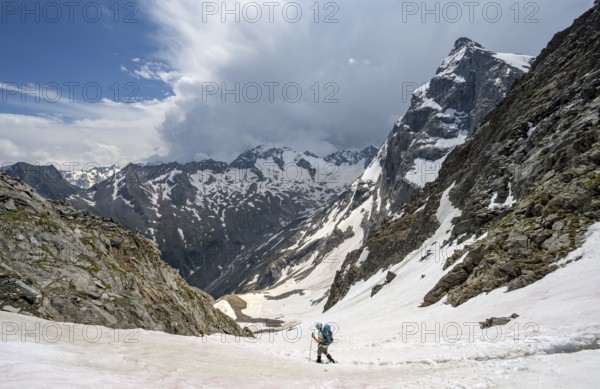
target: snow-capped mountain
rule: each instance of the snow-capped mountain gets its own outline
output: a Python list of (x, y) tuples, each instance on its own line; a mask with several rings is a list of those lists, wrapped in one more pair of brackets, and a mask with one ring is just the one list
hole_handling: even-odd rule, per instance
[(491, 110), (504, 98), (514, 82), (528, 71), (534, 58), (529, 56), (488, 51), (478, 44), (467, 38), (459, 38), (450, 54), (443, 62), (432, 79), (414, 92), (410, 108), (396, 124), (382, 150), (380, 161), (382, 168), (382, 174), (378, 181), (377, 212), (383, 207), (386, 215), (397, 212), (411, 198), (413, 193), (436, 179), (440, 168), (448, 153), (467, 139)]
[[(600, 70), (600, 1), (596, 1), (594, 8), (576, 20), (572, 27), (556, 35), (535, 61), (530, 72), (522, 77), (465, 141), (447, 154), (436, 176), (396, 211), (390, 203), (391, 215), (369, 228), (369, 218), (378, 208), (376, 194), (385, 191), (380, 178), (403, 181), (404, 174), (385, 175), (388, 154), (400, 125), (396, 128), (378, 155), (350, 192), (317, 217), (284, 239), (283, 244), (273, 246), (287, 262), (273, 263), (269, 272), (250, 280), (249, 288), (266, 280), (272, 282), (270, 288), (224, 297), (216, 306), (236, 320), (262, 328), (276, 324), (285, 331), (299, 327), (308, 332), (316, 319), (335, 323), (340, 343), (335, 349), (356, 359), (351, 369), (359, 368), (364, 360), (376, 366), (378, 374), (412, 370), (420, 363), (444, 370), (460, 368), (453, 382), (462, 387), (522, 386), (523, 373), (514, 383), (506, 380), (511, 371), (525, 371), (535, 360), (561, 364), (579, 386), (586, 386), (599, 375), (578, 369), (582, 361), (599, 360), (600, 309), (596, 301), (600, 291), (596, 273), (600, 268)], [(473, 360), (507, 371), (490, 377), (460, 376)], [(411, 381), (415, 387), (428, 386), (432, 381), (419, 379)], [(561, 387), (554, 381), (559, 374), (548, 379), (543, 385)], [(563, 358), (567, 353), (580, 354), (577, 360)], [(437, 386), (453, 386), (442, 380)], [(335, 239), (324, 239), (334, 233)]]
[[(457, 40), (449, 55), (443, 62), (432, 79), (414, 92), (410, 107), (403, 117), (398, 120), (389, 136), (368, 168), (337, 201), (301, 225), (293, 225), (281, 232), (277, 237), (244, 258), (244, 262), (253, 266), (253, 275), (240, 290), (263, 289), (289, 277), (304, 277), (306, 268), (296, 273), (289, 268), (304, 263), (317, 264), (324, 261), (330, 264), (329, 275), (331, 283), (336, 269), (350, 252), (359, 248), (371, 231), (384, 221), (399, 218), (403, 207), (429, 183), (435, 181), (441, 166), (448, 154), (457, 146), (464, 143), (487, 114), (504, 98), (514, 82), (529, 69), (533, 57), (487, 51), (480, 45), (466, 38)], [(269, 257), (265, 254), (276, 252)]]
[(180, 270), (188, 282), (216, 294), (232, 291), (231, 278), (219, 283), (223, 274), (246, 274), (246, 264), (233, 262), (235, 258), (270, 239), (274, 234), (292, 222), (312, 214), (344, 192), (370, 163), (377, 151), (373, 146), (359, 152), (343, 151), (321, 158), (309, 152), (300, 153), (287, 148), (272, 148), (261, 146), (243, 153), (230, 164), (210, 160), (185, 164), (174, 163), (155, 166), (130, 165), (89, 189), (85, 194), (72, 196), (69, 200), (77, 207), (92, 210), (104, 216), (113, 218), (128, 228), (138, 231), (155, 240), (159, 245), (166, 261)]
[(103, 181), (106, 180), (120, 171), (123, 167), (116, 164), (109, 167), (101, 167), (95, 166), (85, 167), (79, 170), (65, 170), (61, 171), (62, 177), (72, 184), (83, 189), (88, 189), (94, 185)]
[[(313, 229), (305, 230), (301, 221), (272, 238), (273, 246), (297, 233), (292, 245), (281, 242), (297, 259), (281, 267), (277, 283), (266, 290), (224, 297), (214, 305), (239, 325), (205, 306), (212, 299), (187, 285), (172, 271), (166, 271), (154, 243), (121, 228), (109, 220), (74, 210), (65, 204), (43, 200), (30, 188), (0, 174), (0, 321), (2, 325), (1, 382), (6, 387), (56, 387), (72, 381), (88, 387), (303, 387), (590, 388), (598, 386), (600, 355), (600, 171), (600, 0), (596, 0), (593, 8), (575, 21), (572, 27), (556, 35), (538, 57), (530, 72), (514, 83), (504, 99), (483, 118), (464, 143), (449, 151), (436, 175), (402, 204), (385, 201), (382, 179), (407, 180), (400, 164), (391, 176), (384, 175), (393, 143), (388, 139), (375, 160), (342, 199), (308, 220)], [(129, 206), (155, 186), (125, 184), (153, 182), (151, 177), (168, 177), (156, 183), (157, 205), (164, 216), (177, 207), (168, 204), (189, 199), (183, 188), (191, 173), (236, 171), (229, 164), (207, 163), (211, 168), (173, 164), (153, 168), (130, 166), (130, 175), (118, 175), (94, 189), (110, 192), (112, 201)], [(335, 342), (328, 350), (339, 363), (332, 365), (315, 365), (315, 321), (332, 325)], [(165, 330), (177, 319), (184, 329), (169, 328), (181, 335), (197, 335), (218, 331), (218, 336), (176, 336), (152, 330)], [(257, 174), (265, 174), (250, 154), (238, 162)], [(268, 166), (288, 160), (272, 152)], [(79, 255), (62, 255), (73, 245)], [(323, 239), (334, 232), (334, 241)], [(436, 100), (444, 112), (446, 103)]]
[[(524, 288), (569, 265), (580, 254), (574, 254), (591, 236), (600, 220), (600, 193), (598, 167), (600, 160), (599, 126), (600, 116), (599, 7), (597, 2), (595, 8), (578, 19), (570, 29), (556, 35), (536, 60), (531, 71), (518, 81), (498, 106), (488, 114), (468, 140), (447, 155), (435, 180), (401, 208), (399, 215), (371, 231), (355, 250), (344, 256), (327, 297), (326, 310), (355, 295), (357, 286), (371, 297), (399, 279), (416, 278), (422, 294), (419, 299), (420, 306), (427, 307), (442, 301), (452, 306), (460, 306), (481, 295), (500, 289), (508, 293)], [(390, 281), (385, 275), (390, 271), (398, 277)], [(383, 168), (383, 177), (390, 177)]]

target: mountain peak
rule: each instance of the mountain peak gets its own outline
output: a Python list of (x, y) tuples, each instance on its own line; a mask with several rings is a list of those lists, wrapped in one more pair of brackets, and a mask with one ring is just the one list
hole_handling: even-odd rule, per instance
[[(534, 57), (524, 55), (508, 53), (497, 53), (487, 50), (480, 44), (466, 37), (462, 37), (457, 39), (453, 48), (450, 53), (438, 68), (435, 76), (432, 81), (439, 82), (441, 81), (446, 82), (449, 80), (456, 84), (474, 83), (472, 69), (477, 68), (482, 69), (486, 68), (489, 61), (501, 62), (511, 67), (510, 72), (517, 70), (518, 75), (528, 72)], [(431, 85), (428, 84), (416, 90), (414, 94), (418, 97), (424, 97)], [(444, 92), (449, 89), (448, 85), (434, 85), (434, 89)], [(437, 105), (429, 104), (430, 106), (437, 107)], [(485, 80), (481, 80), (478, 82), (485, 82)], [(496, 75), (493, 79), (498, 79)]]
[(353, 165), (364, 159), (365, 161), (365, 167), (369, 164), (378, 152), (377, 148), (371, 145), (364, 149), (360, 151), (355, 151), (341, 150), (331, 154), (325, 157), (324, 160), (330, 163), (333, 163), (338, 166), (345, 163), (348, 164)]
[(291, 151), (291, 148), (287, 147), (281, 147), (265, 145), (259, 145), (251, 149), (247, 150), (247, 152), (260, 153), (276, 152), (287, 151)]
[(7, 171), (15, 172), (15, 173), (19, 172), (23, 174), (29, 174), (33, 173), (40, 174), (44, 174), (50, 178), (57, 179), (62, 178), (61, 174), (57, 168), (53, 164), (45, 165), (34, 165), (24, 162), (17, 162), (8, 168)]
[(454, 45), (454, 51), (459, 50), (463, 48), (463, 47), (474, 48), (484, 49), (484, 47), (478, 43), (466, 37), (459, 37), (461, 38), (457, 39)]

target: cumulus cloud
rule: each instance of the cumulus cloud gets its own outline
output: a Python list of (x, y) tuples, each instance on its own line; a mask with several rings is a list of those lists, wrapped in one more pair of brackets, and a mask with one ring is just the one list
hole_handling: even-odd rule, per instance
[(247, 21), (256, 14), (241, 15), (239, 23), (223, 13), (207, 6), (222, 8), (222, 2), (199, 2), (194, 0), (150, 1), (144, 3), (144, 14), (156, 27), (149, 38), (156, 50), (122, 65), (121, 70), (143, 80), (160, 80), (174, 92), (160, 101), (141, 101), (129, 104), (111, 102), (40, 105), (36, 116), (21, 114), (0, 114), (0, 157), (4, 160), (96, 162), (105, 166), (120, 161), (188, 161), (208, 158), (230, 160), (246, 149), (260, 144), (283, 145), (324, 154), (340, 149), (361, 148), (382, 143), (397, 118), (403, 114), (411, 100), (406, 91), (430, 78), (457, 38), (465, 35), (492, 50), (537, 55), (555, 32), (568, 26), (572, 20), (592, 5), (593, 0), (573, 0), (567, 3), (545, 0), (536, 1), (537, 9), (520, 9), (518, 15), (511, 11), (514, 1), (500, 1), (503, 13), (500, 19), (493, 23), (483, 17), (481, 8), (476, 8), (472, 22), (466, 9), (458, 20), (447, 20), (449, 15), (429, 15), (421, 9), (406, 9), (410, 5), (421, 8), (424, 2), (399, 2), (395, 0), (320, 2), (318, 16), (311, 7), (315, 2), (299, 1), (303, 17), (292, 24), (293, 11), (283, 17), (282, 10), (289, 1), (278, 2), (272, 20), (263, 2), (227, 1), (228, 10), (238, 6), (242, 11), (251, 3), (263, 5), (262, 15), (256, 23)]
[[(569, 6), (547, 0), (536, 3), (539, 7), (533, 16), (539, 23), (524, 23), (533, 10), (523, 9), (518, 15), (511, 13), (510, 7), (515, 2), (500, 2), (503, 13), (499, 20), (492, 22), (493, 11), (476, 7), (472, 21), (464, 8), (460, 20), (438, 4), (440, 21), (420, 9), (415, 13), (402, 2), (387, 0), (368, 2), (351, 0), (337, 3), (337, 7), (325, 8), (322, 2), (317, 24), (311, 2), (299, 2), (304, 15), (298, 23), (289, 23), (276, 9), (270, 21), (264, 7), (262, 18), (255, 23), (249, 23), (242, 10), (252, 1), (227, 2), (229, 11), (239, 7), (239, 22), (223, 11), (221, 2), (215, 2), (209, 10), (204, 2), (182, 0), (174, 2), (151, 2), (151, 14), (158, 27), (155, 39), (162, 48), (159, 57), (182, 76), (172, 83), (177, 97), (174, 108), (166, 117), (159, 130), (169, 150), (168, 159), (185, 161), (207, 157), (229, 160), (245, 149), (260, 144), (283, 144), (319, 152), (381, 144), (397, 118), (406, 110), (409, 100), (404, 86), (427, 81), (458, 37), (468, 36), (493, 50), (518, 52), (536, 55), (556, 31), (568, 25), (572, 19), (592, 4), (592, 0), (579, 0)], [(293, 98), (281, 90), (287, 83), (296, 83), (303, 97), (297, 101)], [(273, 102), (269, 100), (264, 83), (278, 83)], [(262, 98), (255, 102), (257, 86), (262, 86)], [(322, 23), (331, 14), (339, 23)], [(413, 2), (419, 9), (423, 2)], [(288, 2), (281, 2), (279, 10)]]

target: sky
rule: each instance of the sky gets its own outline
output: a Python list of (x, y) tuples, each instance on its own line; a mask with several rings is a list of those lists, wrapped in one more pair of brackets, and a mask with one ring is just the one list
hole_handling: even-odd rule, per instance
[(342, 149), (358, 150), (371, 145), (380, 146), (398, 118), (409, 108), (411, 90), (429, 80), (459, 37), (467, 36), (493, 51), (537, 55), (555, 33), (569, 26), (574, 19), (592, 6), (593, 0), (569, 0), (453, 2), (379, 0), (374, 2), (347, 0), (337, 2), (297, 1), (129, 1), (101, 0), (67, 2), (3, 1), (0, 7), (0, 45), (5, 59), (0, 62), (0, 161), (4, 166), (13, 162), (114, 165), (132, 162), (149, 163), (211, 159), (230, 161), (243, 151), (259, 145), (286, 146), (323, 155)]

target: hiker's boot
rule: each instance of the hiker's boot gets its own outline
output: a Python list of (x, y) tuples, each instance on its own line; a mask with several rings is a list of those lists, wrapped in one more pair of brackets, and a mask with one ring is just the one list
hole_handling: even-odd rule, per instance
[(318, 356), (316, 362), (318, 363), (322, 363), (321, 356)]
[(330, 354), (327, 354), (327, 356), (328, 360), (332, 363), (336, 363), (335, 361)]

